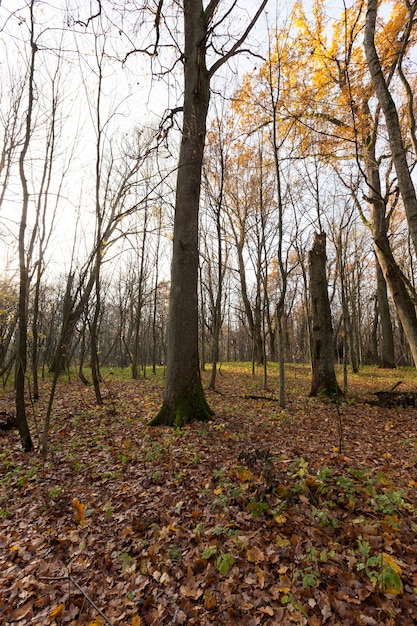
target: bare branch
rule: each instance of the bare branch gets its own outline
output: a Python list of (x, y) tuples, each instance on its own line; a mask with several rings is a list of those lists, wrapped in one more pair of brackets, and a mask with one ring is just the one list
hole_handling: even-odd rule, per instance
[(75, 22), (74, 23), (82, 26), (86, 28), (87, 28), (92, 21), (101, 15), (102, 9), (101, 0), (97, 0), (98, 4), (98, 12), (95, 14), (89, 17), (85, 23), (81, 20), (75, 20)]
[(258, 20), (264, 9), (268, 1), (269, 0), (263, 0), (258, 10), (246, 29), (242, 35), (238, 40), (226, 54), (216, 61), (213, 65), (208, 71), (209, 77), (212, 77), (220, 67), (224, 64), (231, 58), (240, 52), (239, 48), (246, 39), (250, 32), (253, 28)]

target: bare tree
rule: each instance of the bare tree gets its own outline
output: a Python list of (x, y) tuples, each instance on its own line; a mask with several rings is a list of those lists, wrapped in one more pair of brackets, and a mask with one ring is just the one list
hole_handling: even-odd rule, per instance
[(35, 38), (34, 25), (34, 8), (35, 0), (31, 0), (29, 7), (29, 22), (30, 52), (28, 78), (26, 125), (23, 143), (19, 157), (19, 174), (22, 192), (22, 203), (18, 241), (19, 255), (19, 289), (18, 312), (18, 337), (16, 355), (16, 371), (15, 376), (16, 398), (16, 421), (24, 452), (32, 451), (33, 445), (27, 421), (25, 402), (25, 380), (27, 364), (27, 319), (29, 284), (25, 242), (29, 202), (29, 190), (26, 171), (26, 162), (32, 131), (34, 103), (35, 101), (34, 88), (35, 60), (38, 49)]
[[(237, 53), (266, 6), (268, 0), (262, 0), (253, 18), (243, 33), (227, 52), (214, 61), (211, 67), (207, 67), (208, 54), (213, 44), (213, 37), (217, 28), (228, 15), (221, 16), (217, 11), (220, 5), (220, 0), (211, 0), (204, 9), (202, 0), (183, 0), (184, 31), (184, 48), (183, 53), (184, 75), (183, 125), (177, 177), (172, 265), (171, 274), (170, 312), (168, 332), (168, 351), (164, 401), (162, 407), (151, 423), (182, 426), (193, 419), (206, 420), (213, 414), (204, 396), (199, 367), (198, 342), (198, 221), (203, 156), (206, 133), (206, 123), (210, 98), (210, 82), (215, 73), (230, 58)], [(228, 13), (233, 12), (234, 3)]]

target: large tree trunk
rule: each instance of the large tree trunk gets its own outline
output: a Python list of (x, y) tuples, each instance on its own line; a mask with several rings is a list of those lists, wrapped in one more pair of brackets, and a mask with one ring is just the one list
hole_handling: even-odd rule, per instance
[(409, 229), (415, 252), (417, 252), (417, 198), (407, 161), (407, 155), (401, 133), (401, 127), (395, 103), (391, 95), (383, 73), (375, 45), (375, 30), (378, 0), (368, 0), (364, 41), (365, 53), (376, 95), (384, 114), (394, 164), (398, 180), (398, 184), (405, 210)]
[(201, 0), (184, 0), (185, 39), (184, 72), (185, 83), (182, 138), (180, 150), (177, 179), (172, 264), (171, 273), (170, 310), (168, 330), (168, 349), (164, 401), (160, 410), (150, 423), (154, 425), (169, 425), (182, 426), (193, 419), (208, 420), (212, 414), (204, 395), (199, 368), (198, 341), (198, 222), (202, 166), (206, 129), (206, 123), (210, 94), (209, 76), (205, 62), (205, 42), (207, 34), (207, 26)]
[(377, 278), (377, 303), (382, 333), (382, 339), (380, 353), (380, 367), (385, 368), (396, 368), (395, 357), (394, 340), (392, 324), (388, 298), (386, 281), (377, 258), (376, 270)]
[(312, 324), (312, 382), (310, 396), (321, 394), (331, 397), (341, 395), (341, 391), (338, 385), (335, 373), (333, 343), (333, 333), (326, 272), (326, 237), (325, 232), (315, 233), (313, 245), (309, 255), (310, 289)]
[[(415, 307), (409, 293), (401, 272), (391, 250), (388, 234), (388, 227), (386, 215), (386, 206), (381, 190), (380, 174), (375, 153), (375, 137), (371, 138), (367, 146), (367, 161), (366, 165), (369, 187), (369, 199), (372, 218), (371, 225), (376, 257), (394, 302), (401, 324), (410, 347), (414, 362), (417, 368), (417, 320)], [(380, 309), (380, 314), (384, 313)], [(385, 341), (389, 340), (388, 336)]]

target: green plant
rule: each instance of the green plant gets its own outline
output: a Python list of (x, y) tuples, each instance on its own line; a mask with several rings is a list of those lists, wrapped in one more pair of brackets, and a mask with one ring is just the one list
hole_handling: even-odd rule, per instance
[(110, 504), (111, 503), (105, 503), (103, 506), (103, 510), (107, 515), (112, 516), (113, 514), (113, 510)]
[(316, 489), (319, 494), (325, 494), (329, 491), (329, 486), (333, 479), (333, 471), (325, 465), (324, 467), (320, 468), (317, 473), (315, 478), (314, 483)]
[(168, 555), (169, 558), (173, 561), (177, 561), (181, 560), (182, 557), (182, 553), (180, 549), (174, 544), (170, 544), (167, 551)]
[(312, 514), (313, 518), (316, 518), (319, 522), (320, 526), (325, 527), (331, 526), (333, 528), (338, 528), (338, 521), (334, 517), (330, 516), (326, 510), (320, 510), (313, 506), (312, 509)]
[(54, 487), (51, 487), (49, 490), (49, 495), (52, 500), (59, 497), (61, 494), (63, 490), (63, 486), (62, 485), (58, 485)]
[(213, 477), (221, 484), (223, 484), (226, 478), (226, 472), (225, 468), (221, 468), (213, 471)]
[(373, 499), (375, 503), (375, 507), (376, 511), (381, 513), (384, 515), (391, 515), (396, 512), (397, 509), (405, 506), (405, 502), (403, 497), (403, 493), (395, 491), (391, 492), (386, 492), (379, 494), (374, 495)]
[(122, 553), (117, 553), (117, 556), (120, 560), (122, 564), (122, 571), (125, 572), (130, 572), (134, 571), (135, 565), (135, 561), (129, 554), (125, 552), (120, 552)]
[(369, 542), (359, 537), (358, 540), (358, 546), (360, 554), (360, 560), (357, 564), (357, 571), (361, 571), (364, 572), (374, 586), (377, 584), (380, 575), (380, 571), (382, 563), (382, 554), (380, 553), (375, 556), (370, 556), (370, 549), (371, 547)]
[[(306, 620), (308, 616), (307, 613), (301, 604), (295, 598), (294, 594), (289, 592), (282, 595), (280, 599), (282, 605), (290, 605), (294, 610), (299, 612)], [(305, 623), (304, 621), (301, 623)]]
[(251, 514), (255, 517), (260, 517), (264, 515), (266, 510), (268, 509), (268, 505), (265, 501), (261, 500), (256, 500), (255, 498), (251, 498), (247, 506), (251, 512)]
[(219, 505), (220, 508), (227, 508), (229, 504), (229, 499), (227, 495), (223, 493), (221, 493), (215, 497), (212, 502), (211, 506), (212, 510), (216, 509)]
[(226, 576), (230, 568), (233, 565), (234, 561), (233, 557), (229, 554), (223, 551), (218, 552), (218, 547), (215, 545), (211, 545), (202, 552), (201, 559), (209, 559), (213, 556), (217, 554), (214, 565), (222, 575)]
[(397, 564), (392, 557), (387, 554), (379, 552), (377, 555), (370, 556), (370, 543), (360, 537), (358, 539), (358, 546), (360, 554), (360, 560), (357, 564), (357, 570), (364, 572), (371, 582), (374, 587), (378, 586), (384, 592), (396, 595), (402, 592), (402, 583), (400, 575), (401, 569)]
[(308, 566), (301, 570), (296, 570), (293, 575), (293, 582), (299, 578), (301, 579), (301, 583), (303, 588), (313, 588), (317, 587), (320, 581), (320, 575), (318, 571), (312, 566)]
[(224, 535), (229, 537), (233, 535), (237, 532), (234, 528), (220, 527), (217, 527), (210, 529), (210, 534), (217, 535), (215, 536), (220, 536)]
[(153, 441), (150, 448), (147, 452), (145, 458), (146, 461), (151, 461), (160, 460), (163, 458), (165, 450), (164, 446), (161, 442)]
[(222, 575), (226, 576), (231, 566), (233, 565), (234, 561), (232, 556), (222, 551), (218, 556), (215, 561), (215, 566)]
[(295, 459), (290, 465), (289, 468), (291, 472), (293, 478), (306, 478), (308, 471), (308, 463), (303, 457)]
[(210, 546), (204, 550), (201, 556), (202, 559), (207, 559), (207, 560), (212, 556), (217, 553), (217, 547), (216, 545), (212, 545)]

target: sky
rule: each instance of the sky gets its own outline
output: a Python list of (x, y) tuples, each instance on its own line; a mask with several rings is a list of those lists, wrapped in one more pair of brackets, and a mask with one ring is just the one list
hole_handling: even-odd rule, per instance
[[(46, 220), (51, 220), (55, 210), (55, 199), (60, 196), (48, 253), (51, 266), (67, 267), (74, 248), (74, 234), (78, 228), (75, 249), (81, 258), (88, 252), (88, 244), (84, 240), (84, 233), (92, 235), (94, 206), (94, 172), (97, 132), (97, 98), (99, 91), (98, 58), (102, 64), (100, 114), (103, 160), (112, 152), (117, 159), (118, 144), (131, 135), (135, 127), (156, 128), (166, 110), (181, 103), (182, 78), (179, 65), (158, 78), (152, 77), (149, 56), (138, 54), (130, 55), (123, 64), (119, 60), (136, 44), (130, 32), (128, 37), (96, 19), (88, 29), (75, 21), (86, 22), (90, 14), (90, 4), (95, 9), (97, 3), (84, 0), (53, 0), (47, 3), (40, 0), (35, 7), (35, 37), (37, 48), (35, 71), (34, 126), (25, 167), (31, 193), (27, 234), (30, 235), (42, 173), (42, 166), (51, 117), (51, 100), (58, 98), (56, 147)], [(0, 106), (3, 121), (17, 96), (12, 87), (20, 80), (27, 86), (27, 71), (30, 54), (30, 27), (29, 14), (24, 0), (3, 0), (0, 6), (0, 64), (2, 92)], [(21, 212), (21, 187), (16, 166), (8, 183), (4, 201), (0, 211), (0, 269), (14, 274), (17, 269), (15, 240)], [(216, 80), (216, 88), (223, 91), (235, 89), (238, 76), (254, 65), (251, 59), (244, 55), (233, 60), (229, 69), (224, 68)], [(177, 52), (169, 39), (164, 39), (165, 53), (152, 60), (154, 69), (169, 69)], [(241, 32), (254, 12), (254, 1), (241, 0), (236, 32)], [(266, 42), (267, 33), (263, 22), (251, 37), (251, 44)], [(24, 121), (28, 98), (26, 87), (18, 114)], [(136, 16), (130, 16), (124, 28), (128, 32)]]
[[(99, 92), (98, 59), (102, 62), (100, 117), (103, 159), (120, 159), (119, 149), (122, 142), (132, 137), (135, 127), (156, 128), (166, 110), (181, 103), (182, 78), (179, 63), (170, 71), (176, 52), (169, 37), (163, 40), (164, 52), (152, 59), (148, 55), (131, 54), (124, 63), (119, 62), (137, 43), (132, 27), (137, 15), (130, 15), (122, 27), (128, 36), (96, 19), (87, 30), (80, 22), (86, 22), (90, 14), (90, 4), (94, 10), (97, 4), (94, 0), (39, 0), (36, 5), (35, 18), (36, 53), (34, 130), (29, 147), (26, 172), (32, 194), (27, 232), (30, 236), (35, 209), (34, 202), (40, 185), (46, 141), (50, 127), (52, 97), (58, 97), (56, 148), (46, 221), (52, 219), (58, 194), (59, 199), (51, 243), (48, 249), (50, 268), (67, 270), (74, 249), (81, 260), (87, 254), (93, 231), (97, 129), (97, 97)], [(24, 94), (19, 111), (20, 120), (24, 120), (28, 99), (26, 73), (30, 51), (29, 40), (29, 18), (25, 0), (3, 0), (0, 5), (0, 143), (4, 135), (4, 122), (18, 95)], [(21, 205), (21, 187), (15, 166), (13, 175), (8, 182), (5, 198), (0, 210), (0, 270), (4, 272), (6, 267), (11, 274), (16, 272), (16, 247), (13, 243), (19, 224)], [(214, 83), (215, 89), (225, 95), (233, 92), (244, 72), (251, 72), (262, 61), (244, 53), (234, 58), (229, 65), (222, 68)], [(260, 52), (267, 50), (268, 26), (287, 19), (291, 3), (286, 0), (269, 0), (266, 13), (250, 36), (249, 43)], [(254, 0), (239, 0), (238, 18), (230, 26), (237, 34), (242, 32), (254, 10)], [(151, 75), (150, 61), (157, 68), (167, 70), (158, 80)], [(150, 15), (147, 43), (151, 43), (154, 30)], [(172, 161), (165, 165), (175, 168), (175, 145)], [(0, 172), (0, 191), (4, 180), (4, 168)], [(329, 2), (332, 11), (342, 3)], [(219, 39), (217, 45), (227, 45), (227, 39)], [(116, 13), (111, 13), (114, 23), (120, 18)], [(23, 80), (24, 89), (15, 88)], [(118, 6), (117, 1), (104, 6)]]

